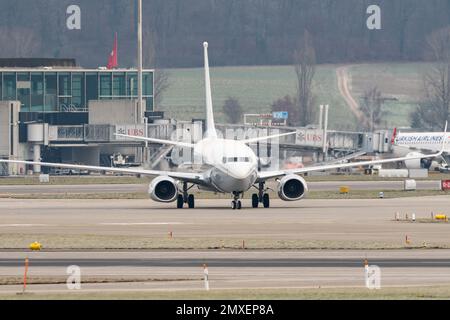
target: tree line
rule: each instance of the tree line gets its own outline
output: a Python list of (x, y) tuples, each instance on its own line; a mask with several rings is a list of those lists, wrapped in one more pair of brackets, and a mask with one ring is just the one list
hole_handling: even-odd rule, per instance
[[(433, 31), (450, 24), (450, 0), (377, 0), (376, 4), (381, 8), (381, 30), (369, 30), (365, 24), (369, 16), (365, 11), (374, 1), (364, 0), (185, 0), (143, 0), (144, 50), (148, 51), (155, 47), (155, 63), (160, 67), (197, 67), (202, 65), (201, 43), (206, 40), (210, 42), (212, 59), (216, 65), (259, 65), (292, 64), (292, 57), (305, 30), (310, 34), (315, 48), (317, 63), (394, 60), (423, 60), (422, 46), (427, 36)], [(0, 57), (22, 56), (63, 57), (75, 57), (83, 67), (104, 65), (112, 45), (114, 31), (119, 33), (119, 61), (122, 66), (134, 66), (136, 59), (136, 0), (22, 0), (18, 1), (0, 0), (0, 31), (2, 43), (0, 50)], [(81, 7), (81, 30), (70, 30), (66, 29), (67, 7), (74, 4)]]

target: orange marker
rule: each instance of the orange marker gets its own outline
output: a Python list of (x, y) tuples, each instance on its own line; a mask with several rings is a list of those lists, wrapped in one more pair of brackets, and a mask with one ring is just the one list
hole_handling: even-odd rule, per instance
[(29, 263), (27, 256), (25, 259), (25, 268), (24, 272), (23, 287), (23, 292), (25, 292), (27, 283), (27, 279), (28, 265), (28, 261)]

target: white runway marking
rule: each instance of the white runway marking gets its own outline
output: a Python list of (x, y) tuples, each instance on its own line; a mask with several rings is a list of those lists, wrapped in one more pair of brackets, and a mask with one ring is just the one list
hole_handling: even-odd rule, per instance
[(52, 225), (44, 224), (0, 224), (0, 227), (37, 227), (50, 226)]
[(178, 225), (185, 224), (187, 223), (175, 222), (147, 222), (131, 223), (127, 223), (123, 222), (125, 223), (100, 223), (99, 225), (118, 226), (124, 226), (143, 225)]

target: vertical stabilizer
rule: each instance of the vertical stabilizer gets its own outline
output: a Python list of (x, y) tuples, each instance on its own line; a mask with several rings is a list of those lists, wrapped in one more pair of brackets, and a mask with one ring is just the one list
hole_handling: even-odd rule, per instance
[(214, 122), (211, 91), (210, 76), (209, 70), (208, 53), (208, 42), (203, 42), (204, 50), (204, 58), (205, 80), (206, 104), (206, 129), (205, 138), (217, 138), (217, 135)]

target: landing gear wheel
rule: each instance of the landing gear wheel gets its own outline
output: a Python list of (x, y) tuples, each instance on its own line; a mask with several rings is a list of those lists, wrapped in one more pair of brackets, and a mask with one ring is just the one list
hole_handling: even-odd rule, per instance
[(259, 199), (257, 194), (252, 194), (252, 206), (253, 208), (257, 208), (259, 203)]
[(264, 208), (269, 208), (270, 205), (269, 194), (265, 193), (263, 196), (263, 204)]
[(183, 202), (183, 197), (180, 193), (177, 197), (177, 208), (183, 208), (184, 200)]
[(234, 211), (237, 207), (237, 202), (234, 200), (233, 199), (231, 203), (231, 207)]
[(242, 204), (240, 200), (237, 200), (236, 203), (236, 207), (237, 209), (241, 209), (242, 208)]
[(190, 208), (194, 208), (195, 206), (195, 202), (193, 193), (192, 195), (191, 193), (188, 197), (188, 207)]

